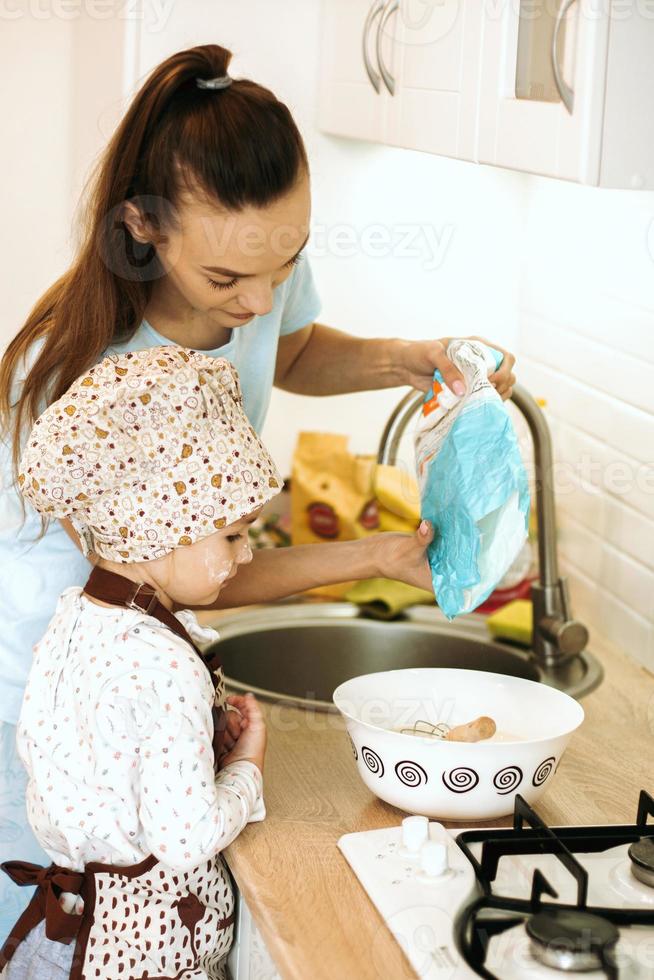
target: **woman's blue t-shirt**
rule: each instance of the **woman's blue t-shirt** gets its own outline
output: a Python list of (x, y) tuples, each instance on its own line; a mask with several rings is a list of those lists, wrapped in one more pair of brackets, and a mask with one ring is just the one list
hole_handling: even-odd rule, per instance
[[(10, 444), (7, 440), (0, 443), (0, 594), (0, 721), (17, 722), (32, 655), (32, 648), (44, 633), (55, 610), (58, 597), (65, 588), (86, 583), (91, 567), (57, 520), (50, 523), (43, 538), (35, 542), (41, 526), (40, 518), (26, 501), (24, 523), (18, 494), (13, 479)], [(271, 312), (233, 330), (229, 342), (221, 348), (202, 352), (208, 355), (226, 357), (239, 370), (245, 410), (255, 430), (261, 431), (270, 401), (279, 337), (297, 331), (314, 321), (320, 311), (320, 302), (306, 253), (288, 278), (276, 288)], [(109, 347), (104, 353), (118, 353), (174, 343), (157, 332), (144, 320), (129, 341)], [(29, 352), (23, 377), (35, 359), (40, 345), (38, 341)], [(20, 377), (14, 385), (13, 401), (21, 383)]]

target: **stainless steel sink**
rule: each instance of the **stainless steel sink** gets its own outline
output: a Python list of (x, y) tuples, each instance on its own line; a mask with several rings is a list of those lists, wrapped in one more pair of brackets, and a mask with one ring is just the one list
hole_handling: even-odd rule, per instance
[(556, 667), (543, 667), (530, 651), (490, 640), (482, 617), (474, 615), (461, 617), (453, 624), (448, 623), (436, 607), (418, 606), (407, 611), (401, 620), (382, 622), (362, 617), (356, 607), (346, 603), (312, 604), (303, 603), (260, 607), (221, 619), (217, 624), (221, 638), (217, 645), (229, 686), (238, 691), (252, 691), (265, 699), (333, 711), (332, 691), (345, 680), (364, 673), (410, 667), (456, 667), (497, 672), (543, 682), (577, 697), (589, 692), (600, 683), (603, 674), (599, 662), (587, 651)]
[[(588, 629), (571, 615), (566, 579), (559, 577), (556, 537), (555, 503), (552, 478), (552, 446), (546, 419), (530, 393), (515, 384), (512, 399), (527, 421), (534, 442), (535, 482), (537, 505), (539, 576), (531, 591), (534, 613), (533, 652), (490, 640), (483, 617), (472, 614), (449, 624), (436, 607), (418, 606), (408, 610), (400, 621), (380, 622), (362, 617), (358, 609), (350, 604), (286, 604), (252, 609), (221, 620), (219, 650), (230, 685), (236, 690), (252, 690), (264, 698), (332, 711), (332, 693), (341, 682), (361, 674), (407, 667), (458, 667), (502, 673), (545, 683), (578, 698), (600, 684), (603, 674), (600, 663), (586, 648)], [(400, 401), (388, 421), (381, 439), (378, 462), (395, 464), (402, 434), (424, 400), (423, 392), (410, 392)]]

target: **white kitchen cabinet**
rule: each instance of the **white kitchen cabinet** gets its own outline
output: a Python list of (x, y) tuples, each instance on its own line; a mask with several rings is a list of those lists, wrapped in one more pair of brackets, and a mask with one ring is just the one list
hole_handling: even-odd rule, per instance
[(323, 0), (323, 42), (319, 125), (328, 132), (600, 186), (654, 189), (654, 0), (392, 0)]
[(654, 10), (639, 2), (589, 2), (585, 0), (520, 0), (504, 4), (483, 4), (483, 45), (478, 123), (478, 161), (595, 185), (625, 187), (654, 187), (654, 128), (651, 121), (654, 104)]
[[(339, 135), (380, 142), (387, 142), (386, 124), (389, 94), (379, 72), (376, 45), (377, 32), (386, 0), (326, 0), (323, 19), (321, 78), (319, 97), (319, 111), (320, 125), (323, 130)], [(389, 72), (394, 70), (396, 48), (386, 32), (380, 40), (381, 48)]]
[(394, 145), (472, 161), (476, 158), (476, 120), (481, 52), (482, 23), (479, 13), (479, 4), (470, 0), (441, 0), (437, 3), (423, 0), (400, 0), (398, 9), (394, 16), (393, 33), (400, 56), (397, 61), (397, 78), (394, 95), (388, 107), (387, 141)]
[(236, 919), (234, 933), (234, 941), (229, 954), (227, 962), (230, 980), (281, 980), (280, 976), (241, 892), (234, 883), (236, 907)]
[(479, 8), (468, 0), (354, 0), (324, 0), (319, 121), (323, 131), (466, 159), (474, 158), (474, 148), (481, 20), (471, 12)]

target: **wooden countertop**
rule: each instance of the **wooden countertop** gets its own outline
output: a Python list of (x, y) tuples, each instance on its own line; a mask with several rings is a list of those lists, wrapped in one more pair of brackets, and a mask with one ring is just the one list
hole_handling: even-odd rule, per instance
[[(337, 839), (345, 833), (399, 824), (405, 814), (373, 796), (359, 779), (341, 717), (268, 704), (269, 743), (264, 779), (267, 820), (249, 825), (225, 853), (231, 870), (284, 980), (388, 980), (410, 980), (415, 974), (337, 847)], [(605, 676), (601, 687), (581, 701), (587, 715), (581, 728), (573, 737), (552, 783), (535, 808), (548, 824), (634, 822), (639, 789), (654, 790), (654, 675), (607, 645), (594, 642), (591, 647), (604, 666)]]

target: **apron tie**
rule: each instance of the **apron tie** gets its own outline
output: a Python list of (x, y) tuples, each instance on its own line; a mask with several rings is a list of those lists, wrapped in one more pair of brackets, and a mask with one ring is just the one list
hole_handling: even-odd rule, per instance
[(80, 894), (85, 878), (84, 872), (77, 872), (52, 864), (46, 867), (17, 860), (0, 863), (0, 867), (18, 886), (36, 886), (36, 890), (29, 904), (13, 927), (5, 943), (0, 951), (0, 970), (8, 963), (19, 944), (40, 921), (45, 920), (45, 934), (48, 939), (68, 944), (76, 938), (84, 916), (65, 912), (59, 902), (59, 897), (62, 892), (70, 892)]

